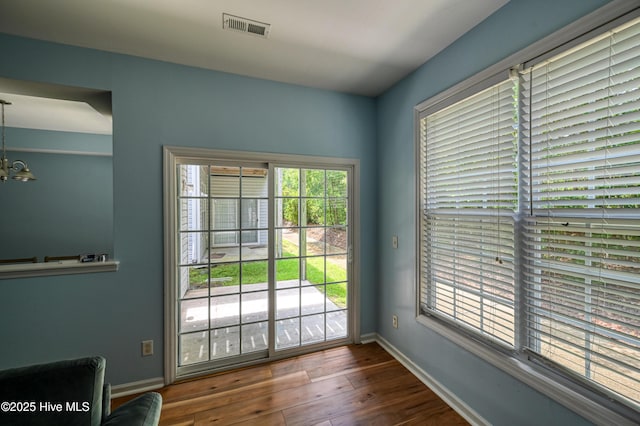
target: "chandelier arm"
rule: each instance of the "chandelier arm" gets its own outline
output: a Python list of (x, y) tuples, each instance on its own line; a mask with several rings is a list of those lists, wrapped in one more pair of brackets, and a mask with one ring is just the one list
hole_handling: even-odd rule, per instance
[(21, 166), (21, 170), (28, 169), (28, 166), (26, 162), (21, 160), (14, 160), (9, 168), (14, 170), (17, 171), (18, 171), (17, 167), (16, 166), (17, 164)]

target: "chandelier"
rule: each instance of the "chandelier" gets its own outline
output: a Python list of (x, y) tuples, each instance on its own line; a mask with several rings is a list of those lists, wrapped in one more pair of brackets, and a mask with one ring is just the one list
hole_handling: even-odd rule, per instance
[(35, 176), (33, 175), (25, 162), (21, 160), (17, 160), (10, 162), (7, 158), (6, 153), (5, 130), (5, 105), (11, 105), (10, 102), (0, 99), (0, 103), (2, 106), (2, 157), (0, 160), (0, 181), (5, 182), (8, 178), (11, 171), (13, 174), (12, 179), (25, 182), (27, 181), (36, 180)]

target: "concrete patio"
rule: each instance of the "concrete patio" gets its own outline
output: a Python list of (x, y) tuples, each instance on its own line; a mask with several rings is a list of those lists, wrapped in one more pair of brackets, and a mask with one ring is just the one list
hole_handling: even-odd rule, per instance
[[(181, 304), (180, 330), (182, 334), (180, 340), (180, 355), (181, 365), (185, 365), (260, 351), (268, 349), (268, 295), (266, 283), (241, 286), (227, 286), (211, 287), (211, 295), (207, 288), (189, 290)], [(338, 306), (307, 281), (302, 282), (302, 286), (298, 286), (298, 280), (279, 282), (276, 289), (276, 350), (347, 337), (348, 332), (347, 319), (347, 310)]]

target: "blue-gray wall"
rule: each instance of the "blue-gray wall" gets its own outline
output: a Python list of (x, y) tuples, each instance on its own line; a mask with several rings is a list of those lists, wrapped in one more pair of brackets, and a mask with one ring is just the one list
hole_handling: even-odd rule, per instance
[[(17, 150), (8, 152), (8, 158), (12, 161), (19, 159), (27, 163), (38, 180), (26, 183), (18, 183), (10, 180), (0, 185), (0, 199), (4, 206), (0, 223), (0, 240), (8, 242), (0, 245), (0, 259), (37, 257), (41, 263), (45, 256), (62, 256), (89, 253), (100, 253), (113, 254), (113, 164), (111, 156), (111, 136), (90, 134), (15, 128), (6, 128), (6, 137), (8, 148)], [(21, 151), (27, 149), (42, 150), (37, 152)]]
[[(378, 247), (379, 265), (378, 300), (379, 300), (377, 332), (494, 425), (563, 425), (586, 424), (585, 420), (467, 352), (417, 322), (415, 318), (416, 283), (415, 172), (414, 129), (413, 108), (422, 101), (485, 69), (523, 48), (607, 3), (603, 0), (512, 0), (502, 8), (383, 95), (377, 99), (378, 173)], [(392, 329), (392, 314), (398, 314), (400, 327)], [(391, 242), (393, 235), (399, 235), (399, 249), (393, 249)]]
[[(119, 272), (7, 280), (0, 280), (0, 368), (97, 353), (107, 357), (107, 379), (114, 385), (163, 376), (163, 208), (162, 145), (169, 145), (355, 158), (361, 161), (361, 239), (361, 326), (364, 333), (375, 332), (376, 298), (375, 243), (377, 194), (376, 190), (375, 99), (272, 82), (122, 55), (37, 41), (0, 34), (0, 51), (6, 60), (0, 61), (0, 77), (112, 90), (113, 130), (114, 257), (120, 261)], [(141, 340), (155, 340), (156, 355), (141, 358)]]

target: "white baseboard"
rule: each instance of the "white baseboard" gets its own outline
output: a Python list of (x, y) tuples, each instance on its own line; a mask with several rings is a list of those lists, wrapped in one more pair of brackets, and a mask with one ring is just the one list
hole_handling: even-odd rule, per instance
[(365, 344), (378, 341), (378, 337), (377, 333), (368, 333), (360, 336), (360, 342), (361, 344)]
[(164, 379), (165, 378), (159, 377), (140, 381), (111, 386), (111, 393), (112, 399), (138, 393), (141, 393), (156, 390), (165, 386)]
[(460, 415), (473, 425), (486, 426), (491, 424), (448, 389), (435, 379), (382, 337), (375, 333), (371, 333), (360, 337), (363, 343), (368, 343), (374, 341), (379, 344), (422, 382), (427, 386)]

